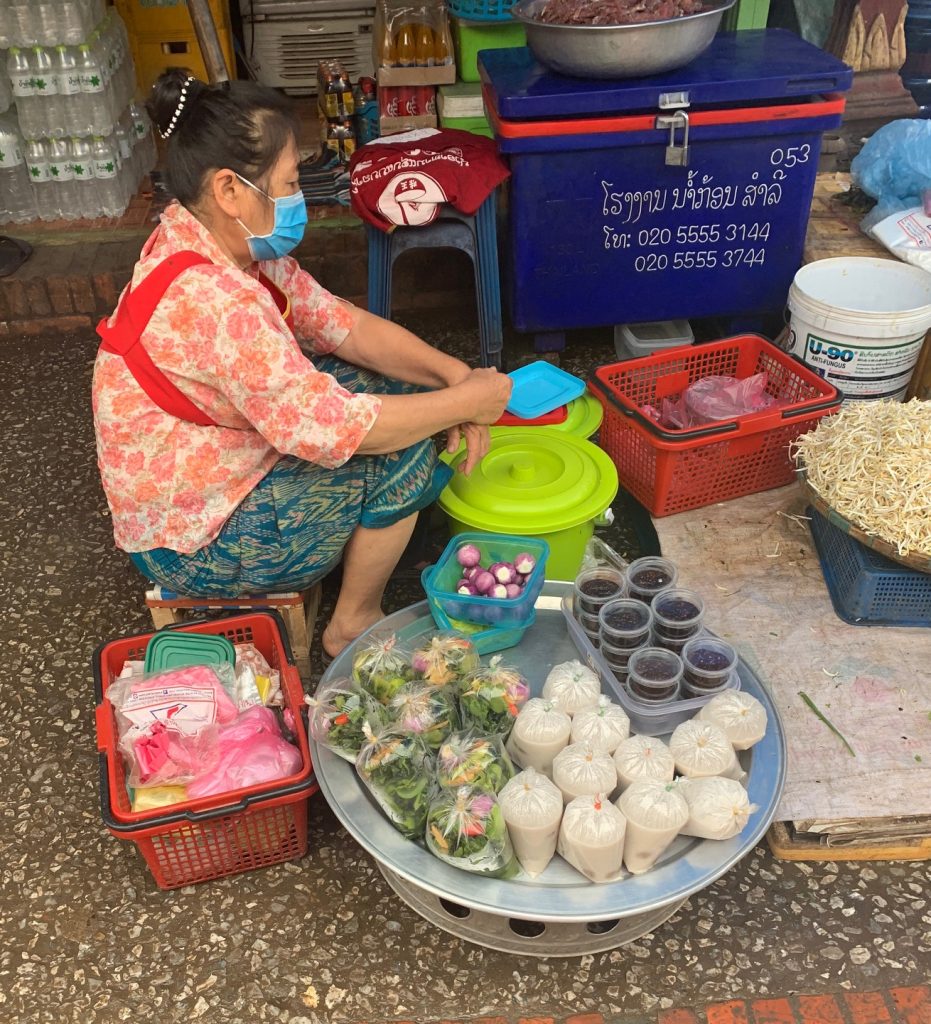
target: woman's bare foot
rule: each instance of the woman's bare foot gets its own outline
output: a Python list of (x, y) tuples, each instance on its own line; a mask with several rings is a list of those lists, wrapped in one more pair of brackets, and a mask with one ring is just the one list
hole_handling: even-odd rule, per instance
[(330, 620), (322, 635), (322, 646), (324, 651), (330, 658), (334, 658), (368, 629), (384, 617), (384, 612), (380, 611), (367, 619), (350, 623), (337, 622), (335, 618)]

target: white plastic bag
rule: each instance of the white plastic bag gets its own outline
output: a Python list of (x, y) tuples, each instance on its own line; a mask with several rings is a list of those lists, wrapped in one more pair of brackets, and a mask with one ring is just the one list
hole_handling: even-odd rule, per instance
[(522, 768), (533, 768), (551, 778), (553, 758), (569, 744), (571, 721), (568, 715), (551, 702), (540, 698), (532, 698), (520, 711), (506, 743), (506, 750), (514, 762)]
[(560, 790), (566, 803), (580, 796), (602, 793), (610, 795), (617, 787), (617, 773), (611, 756), (583, 744), (571, 744), (558, 754), (553, 760), (553, 781)]
[(620, 788), (625, 789), (634, 782), (644, 779), (651, 779), (667, 782), (674, 780), (675, 764), (669, 749), (663, 741), (654, 737), (635, 735), (623, 741), (616, 750), (613, 758)]
[(913, 207), (892, 214), (870, 228), (868, 233), (900, 259), (931, 272), (931, 216), (927, 215), (922, 207)]
[(750, 694), (735, 690), (729, 690), (715, 696), (701, 709), (697, 716), (698, 720), (712, 723), (722, 729), (735, 750), (742, 751), (750, 748), (764, 738), (767, 726), (767, 716), (765, 708), (759, 700)]
[(743, 786), (735, 780), (719, 777), (694, 779), (682, 778), (676, 787), (688, 803), (689, 818), (681, 830), (682, 834), (706, 839), (727, 840), (739, 834), (746, 825), (750, 817), (758, 808), (750, 803), (748, 795)]
[(624, 865), (633, 874), (640, 874), (650, 869), (679, 833), (690, 817), (687, 801), (679, 792), (675, 783), (652, 780), (642, 780), (629, 785), (616, 804), (627, 820), (627, 834), (624, 853)]
[(670, 739), (669, 748), (675, 762), (676, 770), (685, 777), (692, 778), (723, 776), (741, 781), (744, 776), (733, 747), (722, 729), (710, 722), (693, 719), (678, 725)]
[(551, 701), (570, 716), (585, 708), (596, 705), (601, 692), (601, 681), (595, 672), (577, 660), (573, 660), (555, 666), (549, 673), (544, 684), (542, 694), (543, 698)]
[(603, 883), (621, 878), (627, 825), (623, 814), (613, 805), (605, 794), (583, 796), (571, 801), (565, 810), (556, 849), (564, 859), (593, 882)]
[(522, 772), (509, 781), (497, 796), (516, 856), (524, 871), (532, 878), (543, 872), (555, 853), (564, 806), (561, 793), (548, 777), (531, 768)]
[(630, 720), (622, 708), (605, 695), (601, 695), (596, 705), (578, 711), (572, 720), (570, 737), (573, 743), (583, 743), (600, 752), (613, 754), (622, 741), (628, 738), (630, 729)]

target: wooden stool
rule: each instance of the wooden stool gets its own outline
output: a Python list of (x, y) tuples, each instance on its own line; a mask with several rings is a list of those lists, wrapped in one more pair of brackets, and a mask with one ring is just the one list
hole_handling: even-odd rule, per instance
[(155, 628), (160, 629), (181, 621), (192, 613), (214, 610), (240, 611), (274, 609), (282, 616), (296, 664), (303, 679), (309, 680), (311, 675), (310, 647), (321, 599), (321, 585), (317, 583), (306, 591), (264, 595), (243, 596), (236, 598), (184, 598), (157, 586), (146, 592), (145, 602), (151, 614)]

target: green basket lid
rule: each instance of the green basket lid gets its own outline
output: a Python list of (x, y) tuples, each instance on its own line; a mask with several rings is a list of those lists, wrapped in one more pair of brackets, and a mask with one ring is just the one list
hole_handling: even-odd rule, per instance
[(550, 425), (542, 429), (554, 430), (571, 434), (586, 440), (594, 435), (601, 425), (604, 415), (603, 407), (597, 398), (590, 393), (586, 393), (568, 404), (566, 418), (562, 423)]
[(157, 633), (147, 645), (144, 669), (146, 673), (158, 673), (195, 665), (219, 666), (225, 664), (235, 665), (236, 658), (235, 647), (229, 640), (222, 636), (172, 632)]
[[(492, 431), (490, 452), (469, 477), (458, 472), (441, 494), (438, 504), (453, 519), (479, 529), (500, 533), (544, 534), (574, 527), (600, 516), (610, 505), (618, 491), (618, 474), (610, 457), (595, 445), (581, 438), (548, 428), (502, 428)], [(454, 469), (465, 456), (462, 449), (445, 459)]]

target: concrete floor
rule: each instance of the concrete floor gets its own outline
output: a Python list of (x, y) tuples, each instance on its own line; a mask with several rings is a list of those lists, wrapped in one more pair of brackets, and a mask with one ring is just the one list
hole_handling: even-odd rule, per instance
[[(11, 340), (0, 345), (1, 431), (4, 457), (0, 467), (0, 598), (4, 680), (0, 705), (0, 775), (6, 783), (0, 851), (0, 1022), (141, 1021), (163, 1024), (190, 1020), (324, 1022), (459, 1019), (488, 1014), (526, 1017), (600, 1013), (609, 1018), (653, 1019), (661, 1009), (762, 996), (868, 990), (927, 982), (931, 976), (930, 865), (802, 865), (776, 862), (760, 848), (653, 934), (614, 952), (578, 960), (524, 960), (465, 944), (426, 924), (393, 895), (367, 856), (344, 834), (319, 796), (312, 801), (311, 853), (301, 862), (172, 893), (158, 892), (130, 845), (110, 837), (99, 821), (90, 656), (99, 640), (148, 628), (140, 578), (112, 544), (107, 508), (97, 478), (89, 404), (92, 336)], [(605, 345), (574, 348), (568, 368), (611, 358)], [(388, 597), (393, 608), (417, 596), (394, 587)], [(461, 332), (433, 330), (433, 337), (452, 344)]]

